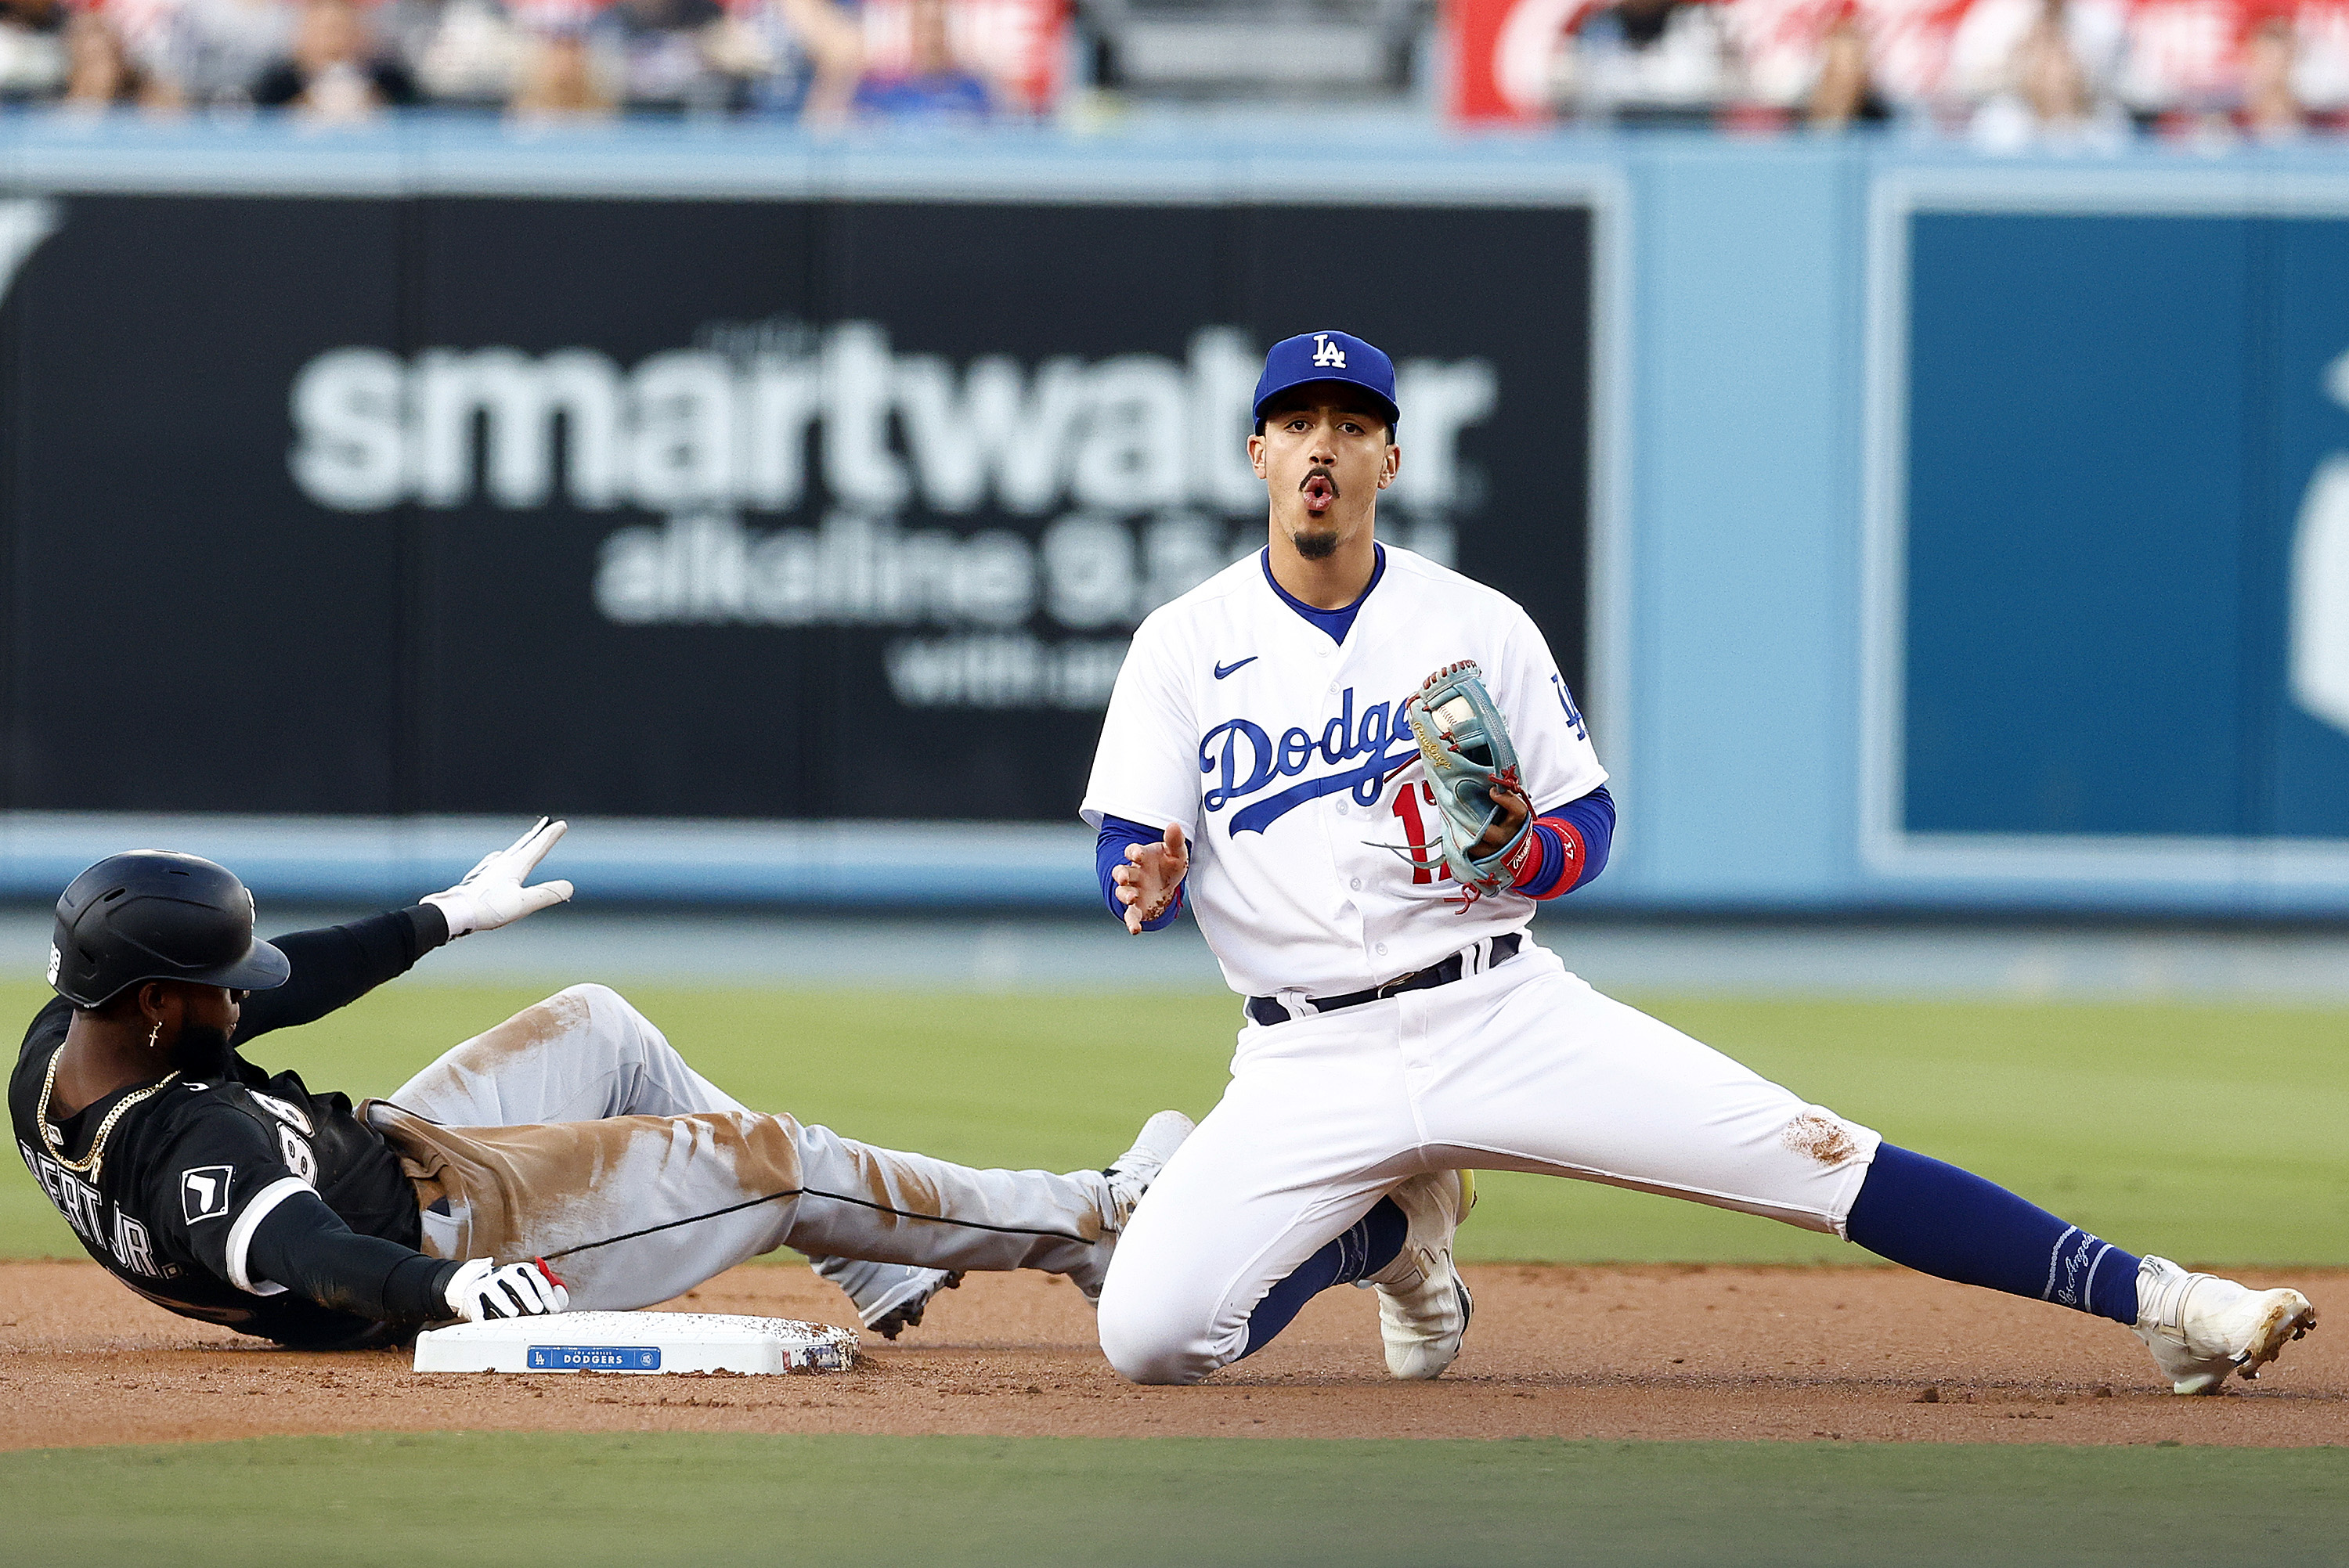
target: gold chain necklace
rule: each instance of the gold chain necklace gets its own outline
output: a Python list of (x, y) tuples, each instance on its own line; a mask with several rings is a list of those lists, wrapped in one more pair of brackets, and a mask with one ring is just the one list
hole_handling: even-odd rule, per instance
[(94, 1184), (98, 1181), (107, 1139), (118, 1120), (129, 1109), (160, 1092), (181, 1076), (176, 1069), (157, 1082), (125, 1097), (104, 1117), (94, 1135), (88, 1154), (78, 1162), (66, 1158), (64, 1134), (51, 1124), (48, 1114), (57, 1068), (64, 1047), (61, 1044), (49, 1059), (36, 1108), (36, 1123), (58, 1163), (70, 1172), (86, 1176)]

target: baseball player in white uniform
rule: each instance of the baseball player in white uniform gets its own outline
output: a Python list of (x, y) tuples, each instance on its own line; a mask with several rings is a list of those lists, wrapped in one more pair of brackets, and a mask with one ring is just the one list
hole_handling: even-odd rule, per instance
[(2126, 1253), (1981, 1178), (1905, 1150), (1587, 985), (1526, 931), (1537, 903), (1589, 882), (1603, 867), (1615, 812), (1585, 726), (1537, 627), (1504, 594), (1374, 537), (1376, 501), (1402, 460), (1392, 363), (1368, 342), (1334, 330), (1286, 339), (1268, 353), (1247, 449), (1270, 494), (1268, 545), (1153, 614), (1139, 629), (1115, 686), (1082, 811), (1099, 832), (1104, 900), (1134, 934), (1163, 927), (1188, 903), (1247, 1015), (1223, 1100), (1170, 1161), (1115, 1252), (1100, 1302), (1101, 1343), (1120, 1373), (1140, 1383), (1195, 1383), (1264, 1345), (1317, 1290), (1345, 1282), (1376, 1288), (1388, 1369), (1398, 1377), (1434, 1377), (1459, 1354), (1473, 1304), (1453, 1262), (1454, 1233), (1474, 1201), (1473, 1169), (1532, 1171), (1677, 1196), (1841, 1235), (1919, 1270), (2109, 1315), (2139, 1334), (2178, 1393), (2219, 1392), (2231, 1369), (2250, 1377), (2316, 1320), (2299, 1291), (2258, 1290)]

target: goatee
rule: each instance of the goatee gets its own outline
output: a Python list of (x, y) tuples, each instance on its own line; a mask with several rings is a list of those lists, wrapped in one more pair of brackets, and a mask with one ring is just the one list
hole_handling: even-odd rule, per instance
[(1331, 531), (1309, 532), (1300, 531), (1292, 531), (1291, 543), (1301, 557), (1308, 560), (1324, 560), (1335, 555), (1340, 539), (1337, 531)]
[(217, 1027), (190, 1024), (184, 1025), (168, 1053), (169, 1064), (184, 1078), (195, 1082), (228, 1078), (234, 1057), (228, 1032)]

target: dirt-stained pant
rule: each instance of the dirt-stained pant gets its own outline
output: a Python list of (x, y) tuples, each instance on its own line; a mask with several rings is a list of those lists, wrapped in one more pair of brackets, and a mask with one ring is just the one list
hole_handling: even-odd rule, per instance
[(387, 1099), (369, 1102), (363, 1112), (399, 1154), (424, 1206), (424, 1250), (437, 1257), (549, 1258), (566, 1282), (574, 1309), (628, 1309), (667, 1300), (742, 1261), (788, 1244), (804, 1253), (950, 1269), (1037, 1268), (1070, 1275), (1090, 1296), (1098, 1293), (1111, 1251), (1112, 1195), (1102, 1174), (969, 1169), (923, 1156), (874, 1148), (784, 1116), (752, 1112), (694, 1071), (652, 1024), (611, 988), (588, 984), (567, 989), (450, 1050)]

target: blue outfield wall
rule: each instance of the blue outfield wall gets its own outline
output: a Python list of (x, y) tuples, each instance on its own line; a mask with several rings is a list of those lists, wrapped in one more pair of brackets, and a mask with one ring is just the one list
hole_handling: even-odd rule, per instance
[(1627, 621), (1614, 652), (1627, 674), (1626, 840), (1607, 895), (1642, 906), (1826, 910), (1896, 907), (2292, 918), (2349, 910), (2349, 164), (2269, 155), (2190, 165), (2154, 153), (2107, 161), (1987, 162), (1908, 149), (1681, 143), (1630, 156), (1636, 262)]
[(1602, 895), (1631, 904), (1826, 906), (1869, 896), (1856, 884), (1856, 661), (1862, 201), (1866, 160), (1840, 143), (1748, 145), (1693, 139), (1631, 153), (1629, 475), (1619, 511), (1626, 613), (1599, 667), (1618, 672), (1593, 701), (1621, 715), (1630, 747), (1607, 748), (1623, 804), (1621, 834)]
[(1898, 144), (1644, 138), (1603, 146), (1622, 177), (1621, 266), (1612, 506), (1604, 504), (1591, 711), (1625, 810), (1617, 860), (1587, 902), (1620, 907), (1823, 912), (1897, 908), (2320, 918), (2349, 912), (2349, 478), (2321, 483), (2349, 421), (2349, 160), (2271, 152), (2189, 164), (2157, 151), (2097, 161), (1991, 160)]
[[(1649, 137), (1469, 140), (1341, 120), (1319, 127), (1074, 139), (1045, 135), (814, 145), (764, 132), (626, 129), (574, 140), (429, 125), (350, 138), (298, 138), (266, 129), (67, 132), (19, 121), (0, 132), (0, 161), (20, 189), (515, 193), (840, 191), (929, 200), (978, 191), (1069, 200), (1234, 201), (1321, 186), (1506, 201), (1570, 185), (1598, 204), (1590, 675), (1582, 696), (1623, 813), (1615, 859), (1582, 903), (1621, 909), (1840, 912), (1899, 908), (2283, 917), (2349, 914), (2349, 155), (2283, 149), (2193, 160), (2148, 149), (2105, 159), (1984, 160), (1940, 148), (1887, 141)], [(617, 898), (825, 904), (997, 902), (1078, 909), (1096, 900), (1081, 828), (583, 822), (561, 857), (585, 891)], [(43, 896), (95, 851), (161, 838), (257, 868), (265, 891), (321, 897), (399, 897), (470, 862), (506, 825), (463, 820), (134, 819), (21, 813), (0, 820), (0, 885)], [(1458, 280), (1390, 278), (1377, 289), (1455, 288)]]

